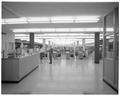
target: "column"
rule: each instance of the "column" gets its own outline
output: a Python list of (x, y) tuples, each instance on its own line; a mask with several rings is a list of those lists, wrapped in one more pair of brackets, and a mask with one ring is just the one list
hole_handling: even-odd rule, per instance
[[(50, 50), (50, 43), (52, 42), (48, 41), (48, 50)], [(49, 61), (49, 52), (47, 52), (47, 58)]]
[(48, 45), (50, 45), (50, 41), (48, 41)]
[(97, 32), (95, 34), (95, 51), (94, 60), (97, 65), (99, 62), (99, 34), (101, 33)]
[(79, 45), (79, 41), (77, 41), (77, 48)]
[(83, 37), (82, 42), (83, 51), (85, 51), (85, 37), (84, 39)]
[(34, 48), (34, 33), (30, 33), (30, 48)]
[(43, 41), (43, 50), (45, 51), (46, 50), (45, 45), (46, 40), (44, 38)]
[(76, 60), (76, 54), (75, 56), (76, 50), (76, 45), (74, 41), (74, 56)]

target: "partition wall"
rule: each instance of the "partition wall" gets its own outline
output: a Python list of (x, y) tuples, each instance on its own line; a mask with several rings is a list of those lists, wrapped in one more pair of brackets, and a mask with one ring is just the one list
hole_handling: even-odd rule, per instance
[[(118, 11), (119, 13), (118, 9), (119, 9), (118, 7), (116, 8), (111, 12), (104, 17), (104, 36), (103, 45), (104, 43), (103, 47), (104, 45), (103, 50), (103, 80), (107, 83), (113, 88), (118, 91), (118, 80), (119, 66), (119, 62), (118, 64), (119, 60), (119, 18), (118, 14), (119, 16)], [(110, 32), (105, 29), (109, 27), (114, 29), (114, 30)]]

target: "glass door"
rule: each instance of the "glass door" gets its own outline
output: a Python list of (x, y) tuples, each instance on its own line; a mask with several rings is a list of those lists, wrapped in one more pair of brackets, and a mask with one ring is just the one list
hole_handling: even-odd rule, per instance
[(116, 90), (118, 90), (118, 70), (119, 54), (119, 34), (118, 36), (119, 32), (119, 24), (118, 20), (119, 22), (118, 17), (119, 17), (118, 14), (119, 16), (118, 12), (118, 8), (114, 8), (116, 9), (111, 12), (106, 16), (105, 15), (104, 22), (104, 46), (103, 44), (104, 48), (103, 55), (104, 56), (103, 61), (103, 80), (108, 83)]

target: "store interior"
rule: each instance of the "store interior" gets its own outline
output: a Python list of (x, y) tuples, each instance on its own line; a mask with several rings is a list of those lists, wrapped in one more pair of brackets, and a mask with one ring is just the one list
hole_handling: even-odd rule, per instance
[[(4, 94), (10, 93), (10, 89), (7, 89), (7, 86), (14, 84), (19, 84), (24, 81), (24, 79), (28, 78), (30, 74), (33, 74), (35, 70), (40, 68), (42, 66), (55, 66), (53, 63), (57, 62), (56, 65), (64, 59), (69, 62), (73, 64), (79, 61), (79, 63), (84, 63), (92, 57), (92, 63), (99, 68), (103, 68), (101, 70), (102, 77), (100, 77), (101, 82), (106, 82), (105, 84), (109, 86), (110, 88), (114, 90), (113, 94), (117, 94), (118, 90), (118, 77), (119, 69), (118, 71), (119, 51), (119, 21), (119, 16), (118, 12), (119, 6), (118, 2), (98, 3), (60, 3), (38, 2), (40, 3), (34, 2), (33, 3), (27, 2), (2, 2), (2, 45), (1, 56), (2, 64), (1, 68), (2, 72), (1, 75), (2, 75), (1, 79), (3, 88), (2, 89)], [(54, 91), (53, 90), (48, 93), (63, 93), (60, 91)], [(98, 93), (100, 94), (110, 92), (106, 91), (99, 91)], [(63, 92), (64, 93), (69, 93), (73, 90), (71, 88), (69, 91)], [(12, 94), (16, 93), (13, 91), (15, 87), (10, 87), (13, 88), (11, 92)], [(66, 66), (63, 72), (68, 71)], [(81, 92), (79, 89), (76, 93), (81, 94)], [(35, 93), (43, 93), (39, 91)], [(52, 58), (51, 56), (51, 49), (52, 50)], [(96, 69), (91, 69), (91, 72)], [(52, 61), (50, 61), (50, 56), (52, 59)], [(47, 73), (46, 69), (43, 71)], [(42, 92), (47, 93), (47, 89), (46, 91)], [(97, 89), (99, 90), (103, 90), (104, 86), (103, 89)], [(52, 62), (51, 65), (49, 62)], [(45, 90), (43, 85), (42, 89), (43, 88)], [(19, 90), (18, 94), (21, 91)], [(72, 73), (72, 68), (71, 71)], [(22, 91), (22, 86), (21, 89)], [(77, 81), (77, 77), (76, 78)]]

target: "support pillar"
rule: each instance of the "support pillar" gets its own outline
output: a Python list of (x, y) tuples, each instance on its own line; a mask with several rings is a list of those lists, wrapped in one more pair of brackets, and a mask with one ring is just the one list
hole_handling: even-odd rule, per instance
[(98, 65), (99, 61), (99, 34), (101, 33), (97, 32), (95, 34), (95, 52), (94, 59), (95, 63), (97, 63)]
[(43, 41), (43, 48), (44, 52), (46, 49), (45, 44), (46, 40), (44, 38)]
[(74, 41), (74, 56), (76, 60), (76, 54), (75, 56), (76, 50), (76, 45)]
[(77, 41), (77, 46), (79, 46), (79, 41)]
[(34, 48), (34, 33), (30, 33), (30, 48)]
[(50, 41), (48, 41), (48, 45), (50, 45)]
[(85, 51), (85, 37), (84, 39), (83, 37), (82, 42), (83, 51)]

